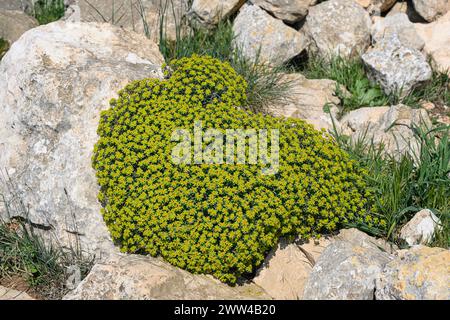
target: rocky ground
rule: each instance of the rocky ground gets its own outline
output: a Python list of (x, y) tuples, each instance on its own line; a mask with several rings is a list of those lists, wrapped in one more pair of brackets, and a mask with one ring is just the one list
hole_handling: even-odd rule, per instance
[[(78, 244), (89, 254), (95, 255), (95, 264), (86, 278), (76, 283), (63, 299), (437, 299), (449, 299), (450, 255), (448, 248), (433, 248), (426, 246), (442, 226), (440, 218), (426, 208), (421, 208), (409, 222), (399, 228), (399, 237), (406, 246), (401, 247), (355, 229), (343, 229), (338, 233), (307, 242), (280, 241), (253, 276), (233, 288), (207, 275), (196, 275), (174, 267), (158, 258), (122, 254), (113, 243), (100, 213), (101, 207), (97, 200), (98, 187), (91, 161), (93, 147), (98, 138), (96, 132), (101, 111), (108, 108), (108, 102), (130, 81), (146, 78), (163, 78), (162, 67), (165, 60), (159, 46), (162, 0), (135, 1), (134, 5), (117, 5), (114, 13), (109, 0), (65, 0), (65, 13), (61, 20), (40, 26), (33, 14), (33, 1), (6, 0), (0, 3), (0, 63), (0, 192), (4, 199), (0, 204), (0, 217), (6, 221), (22, 218), (32, 222), (46, 242), (68, 247)], [(450, 1), (347, 0), (318, 1), (314, 0), (194, 0), (190, 7), (187, 0), (179, 0), (170, 4), (171, 15), (165, 21), (166, 37), (172, 41), (194, 30), (212, 30), (224, 19), (233, 20), (234, 46), (240, 48), (243, 56), (274, 68), (288, 64), (304, 56), (316, 56), (328, 62), (334, 55), (361, 60), (368, 79), (387, 95), (397, 95), (397, 102), (379, 106), (362, 105), (354, 110), (343, 112), (342, 102), (348, 90), (339, 95), (337, 81), (329, 79), (310, 79), (301, 73), (285, 70), (282, 76), (291, 84), (287, 101), (269, 104), (267, 112), (275, 115), (304, 119), (319, 129), (338, 132), (355, 141), (363, 137), (375, 145), (383, 145), (386, 153), (397, 158), (406, 153), (415, 156), (420, 147), (413, 130), (413, 125), (448, 126), (450, 122), (448, 93), (450, 82), (444, 90), (448, 96), (434, 101), (420, 101), (421, 108), (409, 105), (402, 99), (431, 81), (435, 72), (450, 76)], [(28, 294), (0, 286), (0, 299), (32, 299)]]

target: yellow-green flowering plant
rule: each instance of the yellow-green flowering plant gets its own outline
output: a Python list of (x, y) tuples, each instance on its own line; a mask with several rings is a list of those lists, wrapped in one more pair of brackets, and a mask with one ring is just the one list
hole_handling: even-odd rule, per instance
[[(139, 253), (161, 256), (170, 263), (194, 273), (212, 274), (223, 282), (234, 284), (240, 275), (253, 272), (263, 261), (267, 252), (274, 247), (281, 236), (297, 236), (307, 238), (335, 230), (344, 222), (363, 222), (367, 224), (380, 224), (379, 219), (368, 211), (372, 197), (362, 178), (363, 171), (329, 138), (301, 120), (276, 118), (247, 112), (240, 108), (245, 102), (246, 82), (228, 64), (209, 57), (194, 56), (173, 61), (166, 70), (166, 80), (148, 79), (132, 82), (119, 92), (119, 98), (111, 101), (111, 108), (102, 113), (98, 131), (100, 138), (94, 149), (93, 163), (101, 189), (99, 199), (104, 207), (102, 214), (112, 236), (124, 252)], [(261, 164), (246, 165), (224, 164), (174, 164), (170, 154), (176, 142), (171, 142), (171, 135), (178, 128), (192, 128), (194, 121), (202, 121), (204, 128), (227, 129), (279, 129), (279, 171), (273, 175), (260, 174)]]

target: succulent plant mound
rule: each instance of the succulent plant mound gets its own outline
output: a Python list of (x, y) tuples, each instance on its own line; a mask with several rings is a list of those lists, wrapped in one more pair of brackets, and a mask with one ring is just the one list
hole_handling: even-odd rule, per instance
[[(247, 112), (240, 107), (245, 103), (246, 82), (227, 63), (208, 57), (192, 56), (171, 62), (165, 80), (147, 79), (131, 83), (119, 93), (119, 98), (111, 101), (111, 108), (102, 113), (98, 131), (100, 138), (94, 149), (93, 163), (101, 189), (99, 199), (104, 207), (102, 214), (113, 238), (124, 252), (149, 254), (162, 257), (171, 264), (195, 273), (211, 274), (224, 282), (234, 284), (241, 275), (251, 272), (264, 261), (265, 255), (278, 241), (281, 236), (300, 236), (306, 238), (334, 230), (344, 222), (362, 222), (375, 225), (380, 223), (376, 217), (368, 212), (371, 196), (362, 178), (363, 171), (329, 138), (301, 120), (276, 118)], [(203, 129), (213, 128), (225, 133), (226, 129), (279, 129), (279, 168), (277, 173), (269, 175), (260, 174), (264, 164), (175, 164), (171, 157), (177, 142), (172, 141), (173, 133), (181, 127), (193, 131), (194, 121), (201, 121)]]

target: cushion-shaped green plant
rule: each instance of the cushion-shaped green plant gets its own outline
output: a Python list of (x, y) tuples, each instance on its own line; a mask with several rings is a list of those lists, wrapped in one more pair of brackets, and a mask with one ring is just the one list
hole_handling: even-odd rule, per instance
[[(251, 272), (263, 262), (265, 255), (277, 242), (281, 236), (300, 236), (306, 238), (334, 230), (344, 222), (380, 223), (377, 218), (366, 212), (372, 197), (361, 177), (363, 173), (333, 141), (301, 120), (275, 118), (246, 112), (238, 107), (245, 103), (246, 82), (228, 65), (213, 58), (194, 56), (173, 61), (166, 72), (167, 80), (147, 79), (133, 82), (120, 92), (118, 99), (111, 101), (111, 108), (102, 113), (98, 133), (100, 137), (94, 151), (93, 163), (101, 188), (99, 199), (104, 207), (102, 214), (113, 238), (124, 252), (158, 254), (172, 264), (192, 272), (211, 274), (224, 282), (235, 283), (240, 275)], [(271, 175), (260, 174), (264, 164), (177, 164), (172, 161), (172, 151), (177, 142), (171, 141), (173, 132), (181, 127), (193, 131), (194, 121), (202, 121), (203, 129), (214, 128), (224, 133), (226, 129), (279, 129), (279, 171)]]

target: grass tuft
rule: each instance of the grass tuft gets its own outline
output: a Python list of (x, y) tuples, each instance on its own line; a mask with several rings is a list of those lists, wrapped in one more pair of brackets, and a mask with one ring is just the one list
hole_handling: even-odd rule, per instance
[(1, 38), (0, 39), (0, 60), (2, 59), (5, 54), (9, 49), (9, 42)]
[(68, 277), (71, 270), (79, 270), (80, 274), (80, 280), (86, 276), (92, 266), (93, 260), (82, 255), (78, 252), (67, 250), (53, 246), (46, 245), (42, 239), (35, 233), (31, 227), (23, 222), (16, 221), (11, 223), (4, 223), (0, 222), (0, 283), (10, 279), (19, 278), (26, 282), (29, 287), (45, 299), (60, 299), (71, 289), (67, 285)]
[(431, 102), (437, 106), (437, 107), (450, 106), (450, 79), (449, 74), (440, 72), (434, 69), (433, 68), (432, 76), (431, 80), (425, 84), (425, 85), (412, 90), (410, 94), (403, 98), (402, 103), (412, 107), (419, 108), (423, 102)]
[[(168, 40), (163, 29), (161, 32), (160, 49), (167, 61), (178, 58), (189, 57), (195, 54), (200, 55), (206, 55), (225, 61), (230, 59), (233, 55), (232, 42), (234, 38), (232, 27), (232, 23), (229, 21), (221, 21), (215, 29), (210, 31), (202, 29), (194, 29), (183, 37), (181, 31), (177, 33), (177, 37), (176, 41)], [(161, 29), (165, 25), (161, 22)]]
[(313, 79), (330, 79), (336, 81), (338, 85), (336, 89), (336, 92), (342, 102), (342, 114), (362, 107), (367, 107), (384, 106), (389, 104), (389, 98), (383, 92), (379, 86), (370, 83), (367, 77), (361, 60), (356, 58), (349, 59), (338, 56), (331, 57), (330, 59), (326, 59), (316, 56), (310, 56), (307, 60), (298, 66), (298, 70), (308, 78)]
[(357, 141), (351, 142), (349, 138), (335, 133), (336, 140), (340, 145), (346, 151), (366, 169), (368, 173), (366, 177), (367, 182), (375, 192), (377, 212), (386, 220), (386, 228), (381, 230), (359, 225), (358, 227), (371, 234), (384, 237), (402, 246), (398, 238), (400, 228), (418, 211), (422, 209), (430, 209), (441, 219), (442, 229), (435, 237), (430, 245), (450, 248), (450, 151), (449, 126), (442, 126), (429, 130), (417, 127), (412, 128), (421, 146), (419, 154), (414, 157), (406, 154), (399, 159), (386, 155), (382, 146), (376, 146), (362, 138)]
[(0, 182), (6, 186), (7, 194), (0, 194), (0, 207), (6, 215), (7, 221), (0, 219), (0, 284), (14, 282), (12, 279), (17, 279), (26, 284), (27, 288), (39, 294), (39, 298), (48, 299), (60, 299), (88, 274), (94, 262), (94, 256), (88, 254), (83, 251), (77, 237), (76, 244), (65, 247), (58, 245), (58, 241), (51, 243), (44, 241), (38, 229), (26, 218), (11, 218), (16, 217), (28, 217), (29, 211), (13, 188), (13, 184), (10, 178), (2, 176)]
[(34, 16), (38, 21), (40, 25), (47, 24), (58, 20), (64, 16), (65, 12), (65, 7), (64, 0), (37, 0), (34, 5)]
[(260, 62), (259, 53), (254, 60), (247, 59), (236, 49), (230, 63), (232, 66), (240, 75), (244, 77), (247, 82), (247, 108), (254, 112), (260, 112), (267, 113), (268, 106), (280, 106), (290, 101), (290, 91), (293, 87), (293, 81), (284, 76), (287, 72), (285, 66), (278, 66), (272, 67)]

